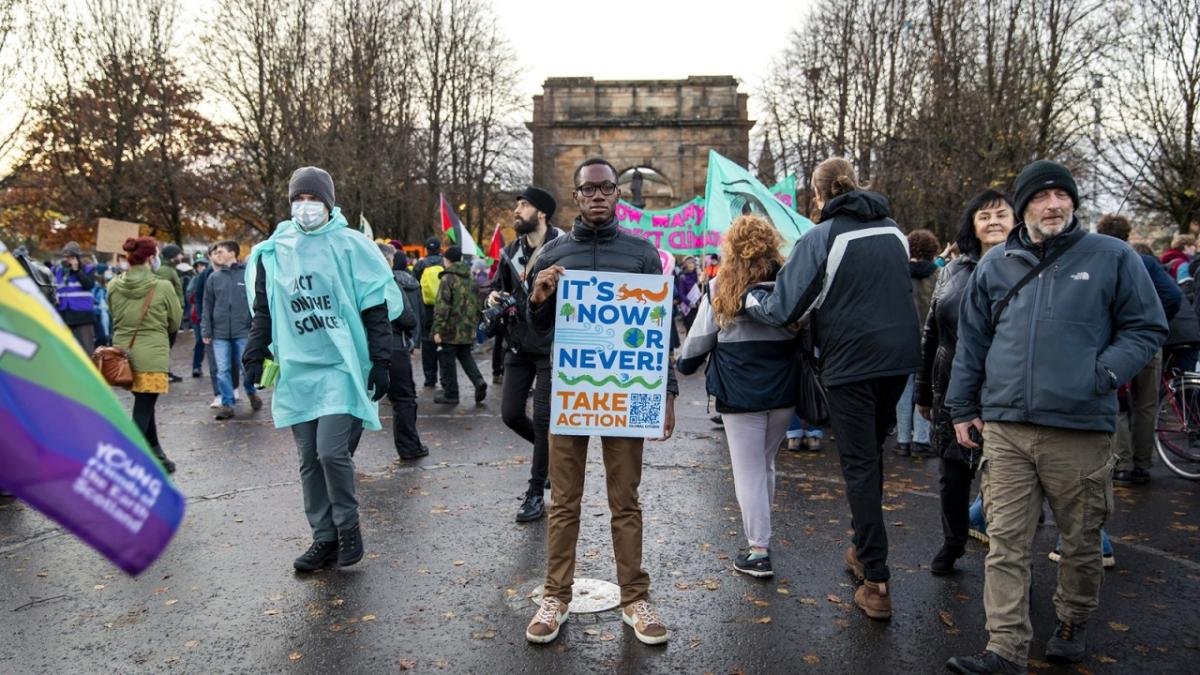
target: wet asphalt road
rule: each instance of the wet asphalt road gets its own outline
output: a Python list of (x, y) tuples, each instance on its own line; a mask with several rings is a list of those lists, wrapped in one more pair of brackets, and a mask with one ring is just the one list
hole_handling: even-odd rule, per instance
[[(888, 457), (886, 486), (895, 616), (890, 623), (874, 623), (853, 608), (851, 580), (840, 565), (850, 521), (833, 449), (814, 455), (780, 453), (773, 549), (775, 580), (757, 580), (732, 572), (731, 558), (744, 543), (722, 431), (708, 422), (702, 376), (682, 378), (675, 438), (647, 446), (641, 493), (645, 520), (644, 565), (652, 577), (652, 596), (674, 633), (666, 648), (640, 645), (615, 611), (571, 617), (557, 643), (540, 648), (526, 644), (522, 630), (535, 609), (527, 598), (544, 574), (545, 520), (522, 526), (512, 521), (528, 477), (529, 446), (501, 425), (498, 391), (490, 391), (484, 406), (435, 407), (431, 390), (421, 390), (420, 429), (433, 454), (415, 463), (397, 463), (388, 431), (365, 434), (356, 458), (367, 557), (357, 566), (298, 577), (290, 563), (309, 543), (290, 432), (274, 429), (267, 409), (253, 416), (243, 402), (234, 421), (214, 422), (208, 378), (187, 379), (159, 403), (159, 427), (164, 446), (180, 468), (175, 480), (189, 499), (186, 521), (165, 556), (139, 578), (128, 577), (38, 514), (16, 502), (0, 500), (0, 668), (6, 673), (188, 672), (383, 673), (401, 672), (542, 673), (574, 672), (934, 673), (950, 655), (976, 652), (985, 645), (981, 599), (984, 547), (973, 540), (956, 576), (930, 576), (927, 564), (940, 543), (936, 462)], [(1034, 563), (1032, 671), (1045, 672), (1195, 672), (1200, 652), (1200, 506), (1196, 486), (1156, 468), (1150, 487), (1117, 490), (1118, 509), (1110, 523), (1118, 565), (1106, 575), (1100, 608), (1089, 626), (1089, 659), (1079, 668), (1054, 668), (1040, 660), (1055, 618), (1051, 602), (1056, 566), (1045, 558), (1056, 537), (1052, 522), (1039, 529)], [(615, 580), (601, 463), (594, 445), (583, 512), (577, 574)], [(174, 351), (176, 372), (187, 374), (192, 343), (185, 333)]]

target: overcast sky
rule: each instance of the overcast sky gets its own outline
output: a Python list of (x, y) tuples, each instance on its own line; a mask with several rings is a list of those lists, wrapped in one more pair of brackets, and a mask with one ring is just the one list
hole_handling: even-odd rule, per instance
[[(693, 0), (689, 3), (666, 0), (641, 0), (607, 5), (585, 5), (554, 0), (492, 0), (503, 32), (509, 37), (526, 72), (522, 89), (531, 96), (541, 92), (541, 83), (549, 76), (592, 76), (598, 79), (674, 79), (694, 75), (733, 75), (741, 81), (741, 92), (750, 93), (765, 74), (773, 57), (782, 50), (811, 0)], [(752, 97), (750, 104), (753, 118), (757, 113)]]

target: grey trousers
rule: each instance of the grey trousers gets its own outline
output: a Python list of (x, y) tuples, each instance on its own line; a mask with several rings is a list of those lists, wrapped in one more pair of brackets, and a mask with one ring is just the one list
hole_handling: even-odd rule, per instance
[(359, 521), (355, 485), (354, 467), (349, 448), (352, 433), (361, 426), (361, 421), (350, 414), (327, 415), (291, 427), (298, 450), (305, 511), (313, 534), (314, 541), (337, 541), (338, 531), (353, 528)]

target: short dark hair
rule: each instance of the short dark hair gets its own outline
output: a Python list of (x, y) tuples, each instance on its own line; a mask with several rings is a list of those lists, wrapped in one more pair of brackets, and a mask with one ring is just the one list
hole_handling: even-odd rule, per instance
[(1157, 257), (1154, 252), (1150, 247), (1150, 246), (1144, 243), (1137, 243), (1133, 245), (1133, 249), (1140, 254), (1153, 256)]
[(214, 248), (222, 248), (232, 253), (237, 257), (240, 256), (240, 246), (235, 240), (225, 240), (219, 242), (214, 245)]
[(994, 204), (1002, 203), (1013, 209), (1013, 204), (1011, 200), (1005, 193), (989, 188), (975, 195), (967, 205), (962, 217), (956, 239), (956, 244), (961, 255), (982, 255), (982, 244), (975, 233), (974, 217), (977, 212)]
[(936, 235), (928, 229), (917, 229), (910, 232), (907, 236), (909, 245), (910, 257), (919, 260), (928, 261), (932, 261), (939, 251), (940, 245)]
[(1096, 230), (1099, 234), (1107, 235), (1127, 242), (1132, 230), (1132, 226), (1128, 218), (1119, 214), (1106, 214), (1097, 221)]
[(599, 157), (593, 157), (586, 160), (579, 165), (573, 174), (573, 188), (579, 186), (579, 177), (583, 169), (588, 166), (601, 165), (608, 167), (613, 174), (615, 183), (618, 173), (614, 166), (606, 159)]

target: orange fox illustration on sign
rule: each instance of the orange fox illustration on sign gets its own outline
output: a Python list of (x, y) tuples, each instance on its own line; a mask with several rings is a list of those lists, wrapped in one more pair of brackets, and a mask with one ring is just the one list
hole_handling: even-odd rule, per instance
[(648, 302), (660, 302), (666, 299), (669, 287), (665, 282), (660, 292), (654, 292), (648, 289), (635, 288), (631, 289), (623, 283), (618, 290), (619, 295), (616, 300), (621, 301), (636, 298), (639, 304), (644, 304)]

